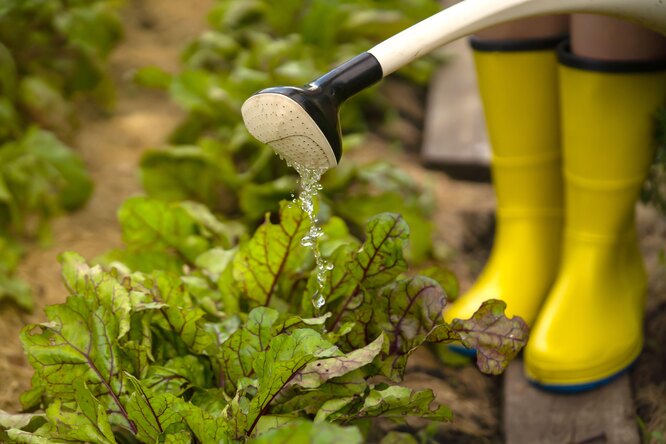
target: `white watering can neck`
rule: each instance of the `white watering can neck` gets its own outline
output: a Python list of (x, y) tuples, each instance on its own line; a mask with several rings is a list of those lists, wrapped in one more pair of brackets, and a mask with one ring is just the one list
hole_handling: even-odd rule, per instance
[(376, 57), (382, 67), (384, 77), (388, 75), (414, 60), (419, 58), (437, 48), (450, 42), (492, 26), (518, 19), (549, 14), (576, 13), (591, 13), (615, 16), (633, 21), (666, 35), (666, 0), (464, 0), (426, 19), (373, 47), (368, 52)]
[(335, 167), (342, 156), (342, 142), (338, 115), (340, 104), (350, 97), (414, 60), (447, 43), (489, 27), (517, 19), (550, 14), (575, 13), (593, 13), (615, 16), (635, 21), (666, 35), (666, 0), (464, 0), (459, 3), (397, 34), (322, 76), (303, 88), (289, 87), (275, 87), (260, 91), (247, 99), (242, 108), (243, 119), (250, 133), (259, 140), (269, 145), (289, 162), (312, 168), (323, 169)]

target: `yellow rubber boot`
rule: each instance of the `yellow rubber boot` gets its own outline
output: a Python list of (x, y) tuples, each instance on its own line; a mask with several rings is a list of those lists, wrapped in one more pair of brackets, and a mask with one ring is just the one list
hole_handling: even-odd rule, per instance
[(566, 213), (563, 258), (556, 282), (537, 320), (525, 351), (525, 371), (527, 378), (546, 388), (563, 391), (580, 391), (603, 384), (628, 367), (640, 353), (643, 341), (642, 330), (646, 277), (637, 242), (634, 218), (635, 204), (653, 156), (654, 112), (666, 101), (666, 63), (624, 62), (597, 61), (573, 56), (563, 44), (560, 49), (560, 72)]
[(468, 319), (487, 299), (500, 299), (506, 302), (508, 316), (518, 315), (529, 324), (533, 321), (555, 277), (560, 257), (563, 188), (561, 174), (561, 166), (556, 45), (560, 39), (535, 39), (505, 42), (472, 40), (478, 79), (492, 151), (492, 180), (497, 199), (497, 221), (493, 247), (487, 264), (472, 288), (445, 309), (443, 318), (448, 322), (455, 318)]

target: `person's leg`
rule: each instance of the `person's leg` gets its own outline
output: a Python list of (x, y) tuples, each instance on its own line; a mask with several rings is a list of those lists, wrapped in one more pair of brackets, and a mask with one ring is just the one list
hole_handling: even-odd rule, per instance
[(484, 301), (493, 298), (507, 301), (507, 314), (520, 316), (528, 323), (532, 322), (555, 277), (560, 254), (562, 215), (562, 192), (557, 81), (557, 66), (555, 47), (567, 32), (568, 17), (549, 17), (524, 20), (486, 30), (472, 39), (479, 86), (492, 150), (492, 179), (497, 198), (497, 222), (491, 257), (473, 287), (445, 309), (444, 317), (447, 322), (455, 318), (468, 319)]
[(525, 352), (525, 368), (527, 377), (538, 384), (555, 390), (574, 391), (598, 386), (628, 367), (639, 354), (642, 346), (643, 305), (646, 288), (646, 278), (637, 242), (634, 218), (635, 205), (654, 153), (654, 114), (658, 107), (666, 104), (666, 38), (616, 19), (590, 16), (576, 16), (572, 23), (572, 51), (566, 45), (560, 48), (560, 81), (563, 157), (563, 172), (565, 179), (565, 225), (563, 257), (557, 279), (537, 319)]

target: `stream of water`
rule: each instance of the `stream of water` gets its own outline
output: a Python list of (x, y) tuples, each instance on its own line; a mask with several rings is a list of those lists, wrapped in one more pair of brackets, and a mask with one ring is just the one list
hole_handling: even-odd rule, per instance
[(318, 192), (322, 187), (320, 181), (321, 176), (327, 169), (316, 169), (297, 164), (293, 164), (294, 167), (300, 176), (300, 184), (301, 190), (296, 201), (302, 210), (308, 215), (310, 222), (310, 228), (308, 232), (301, 241), (302, 245), (311, 249), (315, 260), (315, 268), (314, 272), (318, 283), (318, 288), (312, 296), (312, 303), (315, 308), (315, 315), (319, 315), (319, 311), (324, 305), (326, 301), (323, 296), (323, 290), (326, 279), (326, 274), (333, 269), (333, 264), (327, 261), (322, 257), (319, 245), (319, 239), (323, 234), (323, 230), (318, 224), (315, 208), (315, 198)]

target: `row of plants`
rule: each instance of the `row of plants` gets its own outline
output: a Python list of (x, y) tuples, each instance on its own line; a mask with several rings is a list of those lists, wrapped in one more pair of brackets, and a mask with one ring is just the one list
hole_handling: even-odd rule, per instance
[[(409, 271), (403, 253), (409, 238), (409, 229), (401, 215), (383, 212), (367, 222), (363, 242), (352, 236), (343, 220), (333, 217), (324, 227), (322, 250), (334, 266), (321, 292), (326, 301), (325, 314), (316, 315), (310, 298), (317, 285), (311, 251), (299, 242), (309, 229), (310, 218), (293, 202), (283, 202), (276, 223), (267, 218), (251, 237), (242, 236), (237, 227), (219, 220), (202, 205), (190, 202), (167, 203), (143, 196), (127, 200), (119, 212), (126, 248), (113, 252), (110, 267), (92, 266), (74, 252), (62, 255), (63, 277), (69, 296), (65, 303), (46, 308), (47, 322), (25, 326), (20, 337), (35, 372), (31, 389), (20, 397), (26, 411), (39, 408), (40, 412), (0, 417), (0, 424), (8, 428), (5, 438), (14, 442), (186, 443), (277, 442), (304, 443), (365, 442), (371, 430), (371, 418), (382, 416), (403, 424), (410, 415), (439, 421), (451, 419), (449, 408), (435, 404), (432, 390), (413, 390), (400, 385), (409, 355), (423, 344), (457, 342), (476, 349), (479, 368), (497, 375), (527, 341), (527, 327), (520, 318), (505, 319), (501, 301), (486, 302), (472, 318), (443, 324), (441, 313), (447, 301), (439, 268), (427, 269), (418, 274)], [(446, 273), (443, 283), (451, 287)]]
[[(266, 147), (251, 139), (241, 123), (240, 104), (253, 91), (272, 84), (305, 82), (438, 8), (434, 1), (303, 1), (220, 0), (209, 15), (212, 28), (185, 48), (183, 71), (173, 76), (149, 67), (136, 74), (141, 84), (166, 88), (188, 115), (172, 136), (171, 147), (146, 153), (140, 170), (147, 196), (128, 199), (118, 211), (125, 246), (89, 263), (73, 252), (61, 255), (62, 275), (69, 295), (65, 303), (46, 308), (47, 322), (25, 326), (20, 337), (34, 372), (31, 389), (20, 397), (25, 414), (0, 414), (0, 440), (30, 443), (71, 442), (132, 443), (256, 443), (411, 442), (415, 438), (404, 431), (373, 438), (373, 418), (382, 417), (404, 424), (413, 416), (439, 421), (451, 419), (450, 409), (437, 404), (432, 390), (412, 390), (400, 384), (410, 355), (424, 344), (456, 342), (476, 349), (481, 370), (497, 375), (526, 342), (528, 329), (520, 318), (505, 319), (501, 301), (487, 302), (472, 319), (443, 324), (441, 313), (448, 297), (458, 292), (455, 277), (444, 268), (422, 265), (432, 256), (431, 195), (403, 172), (382, 162), (359, 166), (347, 162), (325, 175), (317, 216), (322, 226), (321, 253), (333, 266), (319, 290), (311, 250), (300, 244), (312, 221), (292, 199), (298, 183), (293, 172)], [(354, 100), (344, 111), (348, 146), (360, 137), (352, 135), (369, 127), (371, 118), (390, 114), (377, 89)], [(426, 60), (401, 74), (412, 81), (423, 80), (434, 65)], [(315, 290), (327, 302), (319, 314), (310, 301)]]
[(58, 214), (80, 208), (91, 194), (93, 185), (81, 159), (66, 143), (72, 138), (76, 123), (77, 102), (86, 97), (93, 97), (110, 106), (113, 98), (113, 90), (105, 72), (104, 60), (120, 37), (121, 28), (117, 15), (117, 3), (112, 0), (64, 0), (48, 1), (4, 0), (0, 6), (0, 253), (0, 298), (10, 297), (27, 309), (33, 308), (29, 287), (13, 275), (22, 254), (22, 239), (36, 239), (43, 244), (49, 241), (48, 221)]

